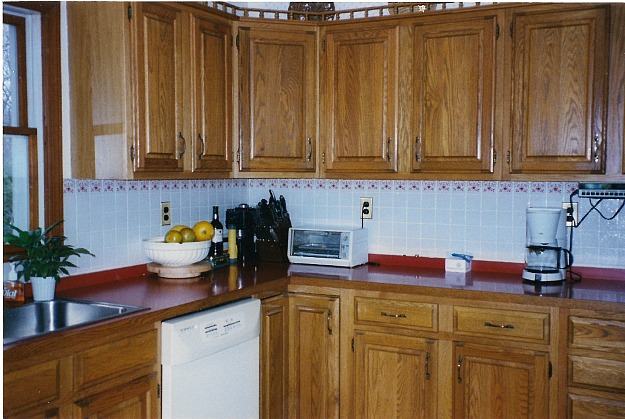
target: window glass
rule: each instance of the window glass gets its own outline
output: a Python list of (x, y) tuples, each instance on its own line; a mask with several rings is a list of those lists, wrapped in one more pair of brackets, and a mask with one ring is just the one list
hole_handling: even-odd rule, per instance
[(4, 232), (8, 230), (7, 222), (24, 229), (28, 229), (30, 218), (30, 201), (29, 192), (30, 188), (29, 169), (29, 137), (21, 135), (3, 135), (3, 210)]
[(15, 127), (19, 126), (19, 96), (18, 92), (19, 84), (18, 62), (17, 57), (18, 52), (17, 41), (17, 30), (16, 26), (8, 24), (3, 24), (3, 125)]

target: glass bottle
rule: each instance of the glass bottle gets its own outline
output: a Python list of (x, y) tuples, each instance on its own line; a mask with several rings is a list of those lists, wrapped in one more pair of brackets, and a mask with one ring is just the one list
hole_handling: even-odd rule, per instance
[(213, 220), (210, 222), (214, 229), (214, 233), (213, 237), (211, 241), (211, 245), (209, 253), (210, 256), (220, 256), (223, 252), (223, 225), (219, 219), (219, 210), (218, 206), (213, 206)]

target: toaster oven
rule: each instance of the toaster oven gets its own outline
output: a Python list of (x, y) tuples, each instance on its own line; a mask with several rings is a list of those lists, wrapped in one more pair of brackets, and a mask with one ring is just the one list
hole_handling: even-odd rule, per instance
[(368, 235), (366, 229), (337, 229), (315, 228), (297, 228), (291, 227), (289, 231), (288, 240), (288, 258), (290, 262), (294, 263), (324, 265), (346, 267), (352, 267), (366, 263), (368, 259)]

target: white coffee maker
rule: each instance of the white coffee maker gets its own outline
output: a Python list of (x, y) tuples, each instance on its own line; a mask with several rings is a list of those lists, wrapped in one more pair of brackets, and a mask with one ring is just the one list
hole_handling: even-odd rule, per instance
[(525, 266), (522, 276), (524, 280), (539, 283), (555, 283), (563, 281), (566, 277), (566, 269), (570, 265), (571, 255), (567, 248), (566, 219), (566, 212), (563, 208), (545, 207), (527, 207), (526, 236), (526, 249)]

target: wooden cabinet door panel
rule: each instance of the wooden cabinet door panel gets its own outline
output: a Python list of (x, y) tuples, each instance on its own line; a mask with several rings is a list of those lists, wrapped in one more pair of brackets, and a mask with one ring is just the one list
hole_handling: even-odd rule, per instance
[(605, 171), (605, 126), (608, 41), (606, 32), (607, 8), (598, 7), (575, 11), (540, 12), (514, 15), (513, 20), (513, 71), (512, 155), (511, 169), (513, 173), (601, 173)]
[(437, 345), (432, 341), (412, 337), (356, 331), (354, 345), (354, 380), (355, 416), (361, 418), (383, 417), (388, 418), (436, 418), (436, 363), (434, 362)]
[(540, 418), (548, 417), (548, 383), (549, 357), (547, 353), (473, 345), (463, 345), (457, 344), (454, 348), (454, 355), (457, 365), (453, 387), (454, 418)]
[(289, 312), (287, 296), (282, 296), (262, 302), (262, 307), (260, 379), (261, 379), (260, 416), (267, 419), (282, 418), (288, 417), (288, 321)]
[(289, 417), (314, 418), (338, 418), (339, 412), (339, 301), (338, 297), (310, 295), (301, 294), (289, 296), (289, 332), (290, 336), (289, 357), (289, 373), (290, 377), (289, 396)]
[(182, 59), (182, 13), (178, 10), (161, 4), (137, 3), (137, 15), (135, 19), (135, 64), (137, 81), (136, 86), (137, 92), (136, 97), (138, 113), (137, 119), (135, 149), (135, 171), (177, 172), (183, 170), (183, 156), (187, 146), (191, 147), (190, 139), (182, 130), (182, 80), (183, 76)]
[(497, 19), (493, 15), (485, 18), (448, 23), (441, 22), (414, 26), (413, 52), (415, 63), (413, 69), (414, 92), (413, 113), (416, 122), (414, 140), (412, 144), (412, 170), (416, 172), (438, 172), (493, 173), (494, 114), (496, 62), (496, 37)]
[(326, 34), (325, 46), (324, 104), (321, 117), (325, 152), (325, 172), (397, 172), (396, 100), (397, 96), (398, 42), (397, 27), (392, 28), (375, 28), (330, 32)]
[(196, 172), (231, 171), (231, 128), (232, 120), (231, 115), (232, 99), (231, 64), (231, 39), (229, 26), (212, 22), (196, 17), (192, 17), (192, 30), (193, 36), (191, 57), (194, 67), (194, 100), (195, 128), (193, 134), (193, 155), (192, 170)]
[(316, 33), (312, 31), (290, 30), (271, 30), (242, 27), (240, 31), (240, 108), (241, 112), (240, 171), (301, 172), (315, 172), (316, 115)]

